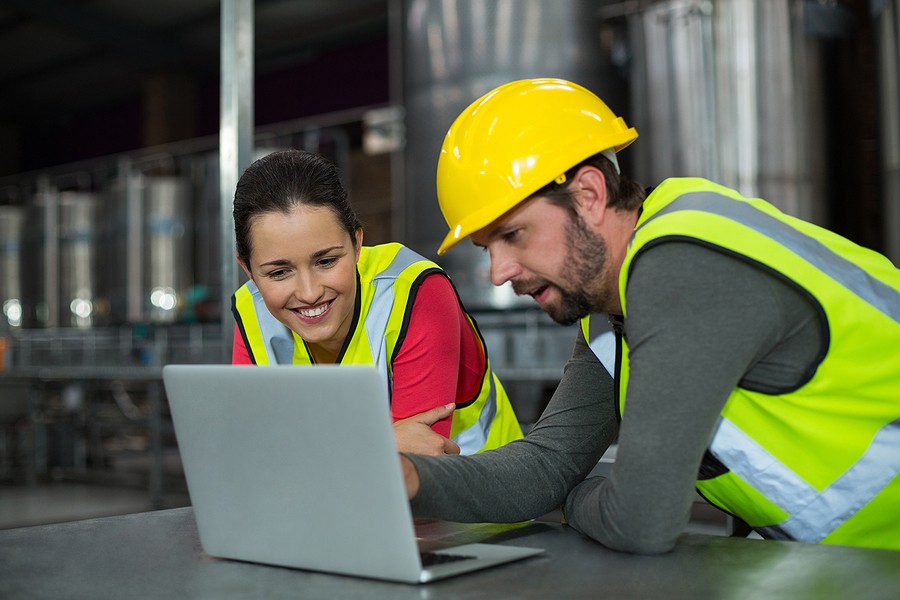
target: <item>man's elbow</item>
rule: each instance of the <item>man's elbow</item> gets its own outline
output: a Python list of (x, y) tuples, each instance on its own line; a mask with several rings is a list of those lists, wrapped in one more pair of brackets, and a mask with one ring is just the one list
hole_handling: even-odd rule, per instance
[(677, 541), (677, 537), (643, 537), (609, 540), (597, 540), (611, 549), (622, 552), (641, 555), (660, 555), (670, 552), (674, 547)]
[(576, 522), (570, 524), (577, 530), (612, 550), (634, 554), (645, 555), (658, 555), (667, 553), (673, 549), (679, 536), (677, 532), (651, 531), (641, 528), (636, 531), (627, 527), (582, 527)]

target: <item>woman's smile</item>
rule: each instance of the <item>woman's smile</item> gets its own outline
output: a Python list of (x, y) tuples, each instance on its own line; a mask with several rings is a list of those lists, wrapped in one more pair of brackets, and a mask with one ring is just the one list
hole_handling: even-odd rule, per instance
[(301, 307), (289, 309), (305, 323), (312, 324), (322, 321), (328, 313), (332, 305), (333, 301), (329, 301), (310, 307)]

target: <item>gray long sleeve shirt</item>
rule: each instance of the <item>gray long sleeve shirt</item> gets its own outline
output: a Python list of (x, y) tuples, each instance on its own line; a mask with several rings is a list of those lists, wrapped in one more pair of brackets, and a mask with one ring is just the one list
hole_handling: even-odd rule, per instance
[[(816, 364), (827, 335), (814, 305), (806, 295), (776, 275), (740, 259), (693, 243), (671, 242), (650, 248), (636, 261), (627, 287), (628, 317), (625, 326), (630, 365), (627, 407), (620, 427), (616, 414), (612, 379), (579, 336), (560, 383), (539, 421), (525, 438), (477, 456), (411, 457), (421, 479), (420, 491), (411, 504), (416, 515), (463, 521), (512, 522), (534, 518), (564, 505), (570, 525), (611, 548), (638, 553), (661, 553), (670, 549), (688, 521), (699, 466), (728, 396), (737, 385), (765, 392), (786, 388), (805, 380)], [(609, 477), (586, 477), (608, 446), (618, 437), (618, 453)]]

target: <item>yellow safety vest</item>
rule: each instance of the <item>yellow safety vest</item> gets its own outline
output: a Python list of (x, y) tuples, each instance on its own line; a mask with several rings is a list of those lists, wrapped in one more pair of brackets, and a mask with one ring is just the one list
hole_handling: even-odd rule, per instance
[[(375, 365), (384, 378), (389, 393), (392, 385), (392, 364), (404, 339), (417, 287), (426, 276), (436, 272), (443, 273), (439, 266), (396, 242), (372, 247), (362, 247), (358, 264), (358, 281), (355, 313), (349, 336), (337, 361), (342, 364), (362, 364)], [(457, 405), (452, 421), (451, 438), (460, 446), (462, 454), (472, 454), (496, 447), (523, 436), (519, 424), (503, 386), (491, 369), (486, 346), (474, 320), (466, 312), (466, 317), (480, 344), (485, 357), (485, 369), (480, 390), (474, 397)], [(311, 365), (315, 362), (304, 340), (272, 316), (266, 307), (257, 287), (250, 280), (235, 292), (233, 299), (233, 312), (253, 362), (258, 365), (275, 364)]]
[[(646, 199), (620, 274), (620, 295), (627, 322), (626, 286), (631, 268), (643, 249), (667, 239), (694, 242), (735, 255), (797, 285), (815, 303), (828, 330), (820, 364), (798, 388), (771, 395), (738, 387), (729, 397), (707, 451), (718, 471), (698, 480), (698, 489), (710, 502), (741, 518), (767, 538), (900, 549), (900, 300), (900, 272), (887, 258), (819, 227), (786, 215), (762, 199), (747, 199), (732, 190), (701, 179), (668, 179)], [(619, 410), (624, 415), (628, 377), (628, 349), (623, 341), (619, 385)]]

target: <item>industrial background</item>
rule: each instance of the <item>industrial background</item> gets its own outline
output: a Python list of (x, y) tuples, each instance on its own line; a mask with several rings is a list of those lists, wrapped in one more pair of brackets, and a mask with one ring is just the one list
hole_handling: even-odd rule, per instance
[(162, 365), (177, 362), (227, 362), (233, 325), (227, 300), (237, 282), (226, 207), (240, 163), (227, 161), (223, 151), (244, 119), (245, 162), (278, 148), (297, 147), (325, 154), (339, 165), (366, 228), (367, 244), (398, 240), (445, 266), (486, 337), (494, 367), (504, 380), (523, 425), (533, 423), (555, 386), (574, 340), (574, 329), (555, 326), (535, 307), (487, 281), (487, 258), (464, 244), (438, 259), (434, 253), (446, 230), (435, 197), (434, 178), (441, 138), (457, 113), (475, 98), (509, 79), (546, 76), (569, 78), (596, 92), (641, 133), (639, 141), (619, 156), (624, 170), (648, 186), (668, 176), (704, 176), (766, 198), (789, 213), (823, 225), (900, 261), (900, 18), (895, 0), (258, 0), (4, 0), (0, 5), (0, 375), (0, 528), (188, 503), (160, 379)]

